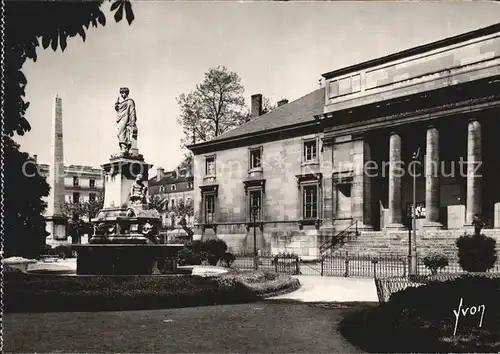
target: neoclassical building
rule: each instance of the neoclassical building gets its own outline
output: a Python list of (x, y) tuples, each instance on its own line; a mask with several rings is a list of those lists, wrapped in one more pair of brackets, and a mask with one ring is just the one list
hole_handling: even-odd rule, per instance
[[(253, 250), (253, 226), (257, 228), (257, 244), (261, 250), (275, 253), (285, 251), (295, 252), (304, 257), (318, 257), (325, 242), (347, 230), (358, 230), (344, 249), (357, 252), (380, 250), (406, 253), (415, 192), (418, 246), (423, 250), (439, 247), (453, 249), (455, 238), (470, 229), (473, 216), (477, 214), (488, 224), (486, 233), (500, 239), (500, 99), (500, 24), (484, 28), (323, 74), (323, 87), (261, 116), (262, 95), (252, 95), (253, 120), (211, 141), (190, 146), (194, 154), (195, 225), (198, 237), (218, 237), (224, 239), (234, 252)], [(255, 224), (251, 212), (253, 204), (258, 211)]]

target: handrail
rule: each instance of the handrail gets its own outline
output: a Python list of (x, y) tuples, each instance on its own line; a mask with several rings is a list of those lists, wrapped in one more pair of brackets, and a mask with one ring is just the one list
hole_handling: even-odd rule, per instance
[(357, 220), (355, 220), (348, 226), (337, 234), (333, 236), (332, 237), (332, 238), (328, 240), (320, 246), (320, 253), (321, 251), (325, 251), (329, 248), (324, 249), (327, 244), (331, 244), (333, 241), (335, 239), (347, 232), (347, 230), (351, 228), (352, 226), (356, 225), (356, 235), (358, 231), (357, 228)]

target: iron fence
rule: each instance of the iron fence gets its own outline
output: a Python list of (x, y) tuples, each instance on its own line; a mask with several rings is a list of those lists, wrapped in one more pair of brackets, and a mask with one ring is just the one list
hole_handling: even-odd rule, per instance
[[(314, 260), (305, 260), (295, 255), (258, 255), (258, 269), (266, 271), (271, 271), (296, 275), (336, 276), (345, 277), (368, 277), (372, 278), (389, 277), (407, 277), (409, 274), (408, 257), (397, 254), (383, 253), (372, 255), (353, 254), (346, 252), (339, 252)], [(254, 260), (254, 256), (246, 254), (244, 255), (237, 255), (232, 267), (244, 270), (250, 270), (255, 268)], [(460, 266), (457, 259), (450, 259), (448, 266), (438, 270), (438, 274), (447, 274), (451, 273), (456, 274), (465, 273)], [(431, 275), (431, 271), (424, 265), (423, 258), (417, 258), (417, 267), (419, 275)], [(500, 272), (500, 264), (498, 261), (489, 272)]]

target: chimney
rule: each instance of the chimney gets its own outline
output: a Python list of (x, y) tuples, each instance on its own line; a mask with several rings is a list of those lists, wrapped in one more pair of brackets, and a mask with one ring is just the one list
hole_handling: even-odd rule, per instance
[(37, 156), (35, 153), (33, 156), (34, 163), (37, 164)]
[(160, 167), (158, 167), (157, 170), (157, 176), (156, 180), (159, 181), (164, 177), (164, 168)]
[(277, 106), (279, 107), (288, 103), (289, 101), (287, 99), (283, 99), (277, 102)]
[(253, 119), (261, 115), (262, 115), (262, 94), (255, 94), (251, 96), (251, 118)]

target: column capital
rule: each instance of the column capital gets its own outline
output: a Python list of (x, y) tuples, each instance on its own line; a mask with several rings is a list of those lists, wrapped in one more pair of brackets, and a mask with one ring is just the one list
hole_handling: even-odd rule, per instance
[(392, 129), (389, 134), (390, 136), (395, 135), (401, 135), (401, 131), (398, 129)]
[(478, 118), (474, 117), (470, 117), (467, 119), (468, 123), (471, 123), (476, 122), (481, 123), (481, 120)]

